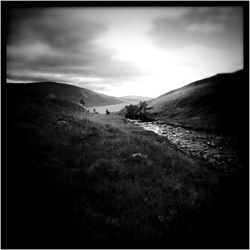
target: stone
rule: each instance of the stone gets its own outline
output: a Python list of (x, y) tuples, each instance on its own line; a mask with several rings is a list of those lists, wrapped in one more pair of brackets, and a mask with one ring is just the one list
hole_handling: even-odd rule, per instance
[(67, 121), (62, 121), (64, 120), (61, 121), (57, 121), (57, 124), (60, 125), (67, 125), (68, 124)]
[(47, 96), (48, 99), (56, 99), (56, 95), (52, 93), (49, 93)]
[(163, 215), (159, 215), (158, 218), (160, 222), (164, 222), (165, 221), (165, 217)]
[(135, 153), (130, 156), (133, 158), (142, 158), (147, 159), (148, 158), (145, 154), (139, 153)]

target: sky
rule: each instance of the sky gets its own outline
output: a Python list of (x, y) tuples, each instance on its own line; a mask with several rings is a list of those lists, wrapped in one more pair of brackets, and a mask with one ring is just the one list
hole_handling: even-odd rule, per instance
[(62, 8), (56, 7), (44, 8), (29, 8), (11, 9), (8, 14), (7, 43), (7, 82), (57, 81), (71, 84), (112, 96), (121, 96), (134, 95), (155, 97), (194, 81), (220, 73), (233, 72), (243, 68), (243, 11), (241, 7), (132, 7), (106, 7), (100, 8), (94, 7), (66, 7)]

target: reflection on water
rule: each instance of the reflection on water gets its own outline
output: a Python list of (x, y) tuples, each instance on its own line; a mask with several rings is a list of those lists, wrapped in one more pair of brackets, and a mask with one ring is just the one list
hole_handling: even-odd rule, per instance
[(133, 104), (137, 104), (139, 102), (137, 101), (129, 101), (131, 102), (127, 102), (113, 105), (104, 106), (94, 107), (90, 107), (88, 108), (90, 112), (93, 112), (94, 108), (96, 111), (97, 112), (101, 114), (105, 114), (106, 113), (106, 109), (108, 109), (109, 112), (117, 112), (124, 108), (127, 105)]

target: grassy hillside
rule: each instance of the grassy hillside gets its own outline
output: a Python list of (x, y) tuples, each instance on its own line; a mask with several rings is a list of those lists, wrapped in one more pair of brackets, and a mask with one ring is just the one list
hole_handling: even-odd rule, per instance
[(9, 84), (11, 89), (17, 88), (19, 93), (21, 91), (23, 95), (27, 98), (34, 96), (39, 97), (45, 97), (52, 94), (58, 99), (66, 100), (75, 103), (79, 103), (80, 99), (84, 99), (86, 107), (101, 106), (117, 104), (124, 102), (121, 99), (97, 93), (93, 91), (75, 86), (71, 85), (53, 82), (36, 82), (38, 83), (20, 84)]
[(242, 123), (247, 122), (248, 110), (248, 88), (247, 75), (242, 71), (238, 71), (238, 72), (225, 74), (221, 74), (195, 82), (178, 89), (169, 92), (154, 99), (149, 101), (149, 106), (153, 108), (150, 111), (152, 115), (155, 119), (160, 119), (164, 121), (185, 126), (192, 128), (201, 129), (216, 130), (225, 133), (237, 133), (242, 127)]
[(167, 140), (127, 122), (124, 118), (114, 115), (85, 114), (77, 104), (62, 100), (27, 96), (21, 86), (6, 85), (4, 93), (3, 138), (2, 145), (4, 149), (2, 167), (2, 248), (93, 248), (116, 247), (125, 248), (129, 247), (172, 248), (214, 248), (242, 248), (247, 247), (248, 239), (246, 214), (248, 214), (247, 200), (248, 194), (245, 187), (247, 175), (232, 176), (223, 176), (209, 169), (205, 165), (186, 156), (172, 147)]
[(142, 101), (146, 101), (152, 99), (152, 97), (148, 97), (138, 96), (133, 95), (131, 96), (124, 96), (119, 98), (126, 100), (127, 101), (139, 101), (137, 102)]

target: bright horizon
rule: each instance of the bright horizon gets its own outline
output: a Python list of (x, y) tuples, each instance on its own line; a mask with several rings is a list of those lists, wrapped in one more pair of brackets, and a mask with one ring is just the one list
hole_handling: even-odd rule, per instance
[(50, 8), (14, 9), (10, 11), (7, 48), (7, 77), (12, 81), (58, 81), (81, 87), (112, 96), (122, 96), (133, 95), (155, 97), (195, 81), (221, 73), (233, 72), (243, 68), (243, 15), (241, 7), (185, 7), (137, 8), (127, 7), (125, 8)]

